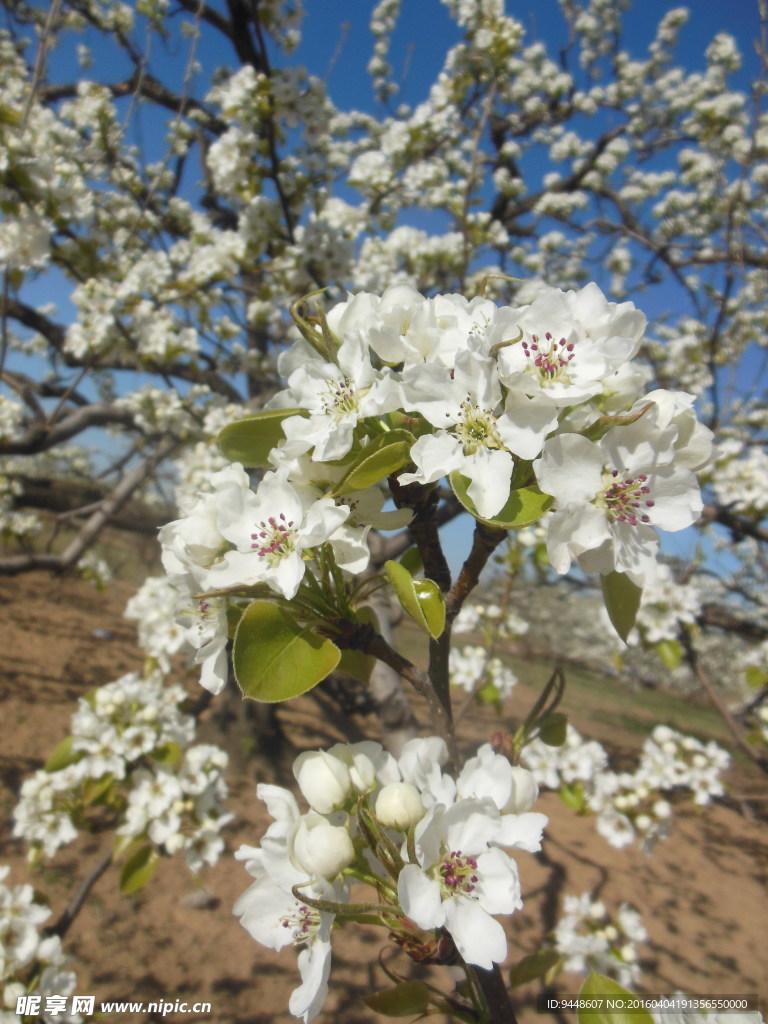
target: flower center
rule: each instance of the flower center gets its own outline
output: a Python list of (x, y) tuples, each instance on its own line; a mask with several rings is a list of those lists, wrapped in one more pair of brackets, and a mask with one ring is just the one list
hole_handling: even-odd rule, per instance
[(566, 372), (574, 356), (575, 345), (562, 337), (558, 340), (549, 332), (545, 333), (543, 342), (536, 334), (531, 335), (531, 344), (523, 340), (522, 347), (529, 362), (528, 366), (531, 373), (538, 375), (543, 386), (568, 376)]
[(499, 449), (504, 449), (504, 444), (498, 432), (496, 424), (496, 417), (488, 410), (482, 410), (468, 399), (461, 404), (460, 416), (457, 423), (452, 429), (453, 436), (462, 444), (464, 455), (471, 455), (477, 452), (480, 448)]
[(312, 939), (320, 924), (320, 916), (318, 911), (296, 901), (291, 912), (280, 918), (280, 922), (283, 928), (291, 929), (293, 946), (299, 946), (305, 944)]
[(328, 381), (328, 388), (322, 398), (325, 413), (339, 419), (347, 415), (359, 412), (359, 399), (358, 392), (352, 380), (347, 376)]
[(610, 519), (614, 522), (625, 522), (632, 526), (650, 523), (650, 517), (640, 510), (644, 507), (653, 507), (655, 502), (647, 497), (650, 493), (650, 489), (647, 485), (648, 477), (645, 473), (635, 477), (621, 478), (619, 471), (615, 469), (604, 473), (605, 488), (600, 496), (599, 504), (604, 507)]
[(443, 884), (449, 895), (455, 895), (459, 894), (470, 895), (475, 888), (478, 881), (477, 868), (477, 861), (472, 857), (462, 855), (460, 851), (451, 851), (438, 868), (442, 878)]
[(285, 516), (282, 512), (278, 518), (272, 517), (258, 524), (259, 531), (251, 534), (252, 543), (251, 547), (259, 555), (267, 559), (270, 565), (274, 566), (286, 555), (295, 550), (296, 542), (296, 531), (293, 520), (287, 521)]

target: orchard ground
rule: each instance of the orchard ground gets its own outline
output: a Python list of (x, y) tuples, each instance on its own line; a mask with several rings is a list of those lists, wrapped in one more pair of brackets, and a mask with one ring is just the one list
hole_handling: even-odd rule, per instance
[[(255, 944), (230, 912), (250, 878), (231, 854), (241, 843), (256, 844), (269, 822), (265, 807), (254, 795), (259, 780), (291, 785), (290, 766), (297, 751), (376, 734), (374, 716), (344, 718), (321, 686), (308, 695), (276, 709), (273, 717), (249, 714), (235, 692), (213, 702), (202, 716), (199, 739), (221, 744), (231, 755), (229, 808), (237, 818), (225, 832), (230, 852), (196, 880), (180, 858), (164, 860), (146, 889), (127, 897), (119, 896), (115, 866), (102, 876), (64, 942), (78, 976), (77, 993), (103, 1000), (211, 1002), (211, 1014), (120, 1014), (105, 1019), (117, 1021), (209, 1021), (224, 1024), (288, 1024), (288, 994), (299, 983), (294, 954), (289, 950), (277, 955)], [(768, 868), (765, 789), (758, 771), (738, 760), (727, 776), (729, 799), (701, 811), (689, 803), (677, 806), (672, 834), (648, 856), (638, 849), (614, 850), (596, 833), (593, 819), (578, 817), (552, 794), (543, 795), (537, 807), (550, 817), (542, 856), (518, 856), (525, 908), (510, 919), (510, 962), (536, 949), (542, 935), (555, 924), (564, 893), (596, 892), (611, 912), (624, 900), (641, 911), (650, 941), (641, 947), (642, 989), (650, 993), (686, 992), (691, 995), (760, 995), (763, 1013), (768, 1005), (768, 957), (765, 944)], [(0, 676), (4, 745), (1, 756), (3, 829), (0, 862), (12, 864), (11, 883), (26, 882), (25, 851), (7, 827), (21, 781), (38, 767), (64, 735), (78, 696), (142, 665), (133, 623), (121, 617), (134, 586), (123, 579), (102, 593), (85, 581), (56, 579), (37, 573), (0, 581), (4, 636)], [(691, 701), (662, 693), (632, 695), (617, 681), (576, 676), (565, 701), (571, 722), (584, 734), (605, 744), (617, 765), (628, 766), (663, 708), (669, 725), (726, 743), (720, 723)], [(384, 947), (388, 965), (404, 977), (416, 977), (416, 968), (387, 941), (384, 930), (350, 925), (335, 936), (331, 989), (322, 1020), (353, 1024), (385, 1019), (366, 1009), (359, 997), (388, 985), (377, 956)], [(109, 848), (112, 837), (108, 831), (80, 839), (31, 878), (51, 904), (55, 922), (81, 881)], [(521, 720), (548, 671), (547, 665), (513, 663), (520, 681), (504, 710), (507, 723)], [(490, 711), (464, 717), (459, 735), (467, 752), (485, 740), (499, 723)], [(517, 990), (521, 1024), (534, 1024), (537, 982)], [(579, 978), (561, 974), (555, 989), (561, 994), (578, 992)], [(190, 695), (202, 693), (190, 677)], [(762, 802), (742, 799), (762, 792)]]

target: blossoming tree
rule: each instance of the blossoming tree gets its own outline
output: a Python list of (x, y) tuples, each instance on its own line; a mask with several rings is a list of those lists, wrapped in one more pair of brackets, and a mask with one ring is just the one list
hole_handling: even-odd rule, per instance
[[(439, 1009), (462, 1021), (512, 1021), (502, 917), (523, 906), (515, 858), (539, 851), (546, 819), (534, 809), (540, 785), (557, 788), (615, 844), (662, 838), (672, 809), (663, 794), (686, 787), (700, 804), (718, 794), (725, 754), (667, 730), (654, 733), (634, 774), (608, 772), (606, 752), (581, 741), (557, 709), (563, 682), (557, 671), (528, 715), (463, 763), (454, 723), (451, 679), (500, 702), (513, 682), (504, 664), (451, 646), (472, 613), (468, 600), (492, 554), (512, 536), (550, 574), (594, 577), (617, 636), (654, 643), (669, 663), (684, 657), (717, 701), (699, 649), (699, 630), (714, 625), (745, 639), (742, 669), (756, 686), (754, 730), (766, 690), (764, 563), (766, 496), (759, 352), (766, 335), (766, 15), (756, 4), (754, 81), (735, 89), (743, 58), (730, 34), (717, 34), (692, 73), (674, 63), (685, 11), (667, 13), (643, 57), (621, 47), (622, 1), (560, 2), (568, 43), (557, 57), (497, 0), (444, 0), (455, 38), (436, 79), (417, 103), (390, 108), (399, 86), (389, 61), (401, 3), (382, 0), (372, 10), (373, 54), (369, 67), (379, 106), (348, 110), (317, 75), (289, 61), (300, 39), (300, 3), (63, 0), (4, 4), (0, 258), (3, 265), (0, 436), (3, 533), (16, 546), (0, 560), (6, 574), (40, 568), (104, 572), (91, 550), (104, 525), (158, 527), (168, 580), (150, 582), (132, 607), (151, 664), (146, 677), (123, 677), (80, 706), (67, 741), (23, 788), (14, 828), (36, 858), (53, 855), (97, 804), (110, 808), (125, 892), (147, 883), (159, 855), (183, 851), (194, 871), (222, 852), (225, 755), (195, 738), (178, 690), (162, 683), (182, 642), (193, 649), (203, 688), (217, 696), (233, 677), (246, 696), (269, 704), (299, 696), (339, 669), (371, 686), (392, 751), (370, 740), (301, 756), (293, 767), (308, 813), (287, 789), (260, 786), (273, 822), (259, 845), (238, 852), (254, 882), (234, 908), (246, 930), (269, 947), (298, 946), (302, 980), (289, 1009), (308, 1022), (322, 1009), (331, 968), (331, 930), (340, 923), (375, 922), (415, 961), (459, 969), (450, 995), (407, 981), (369, 998), (371, 1009), (404, 1014)], [(635, 982), (630, 951), (644, 931), (626, 907), (614, 925), (588, 893), (569, 904), (558, 947), (516, 967), (519, 977), (545, 976), (564, 958)], [(659, 557), (660, 536), (699, 524), (726, 528), (743, 560), (686, 602)], [(392, 638), (388, 610), (394, 602), (429, 639), (428, 666), (409, 661)], [(439, 528), (460, 515), (473, 526), (462, 568), (451, 572)], [(60, 964), (59, 948), (38, 949), (36, 913), (12, 969)], [(401, 680), (427, 700), (432, 737), (418, 738)], [(46, 536), (40, 506), (77, 525), (62, 546)], [(179, 514), (155, 508), (172, 468)], [(112, 435), (95, 463), (84, 444), (93, 427)], [(740, 724), (724, 709), (737, 741), (765, 766)], [(370, 887), (366, 903), (350, 892), (353, 881)], [(427, 211), (439, 230), (412, 226)], [(634, 306), (642, 292), (654, 321)], [(7, 898), (26, 907), (26, 889)]]

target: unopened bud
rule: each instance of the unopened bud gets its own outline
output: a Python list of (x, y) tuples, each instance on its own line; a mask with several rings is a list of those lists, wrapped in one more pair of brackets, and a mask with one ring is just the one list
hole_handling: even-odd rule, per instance
[(355, 855), (353, 845), (347, 829), (342, 826), (332, 826), (322, 815), (311, 812), (298, 819), (292, 830), (289, 842), (290, 860), (297, 869), (305, 872), (312, 878), (323, 877), (330, 881), (337, 877), (352, 861)]
[(375, 806), (375, 814), (379, 821), (384, 825), (403, 832), (416, 823), (424, 816), (425, 810), (418, 790), (412, 784), (405, 782), (394, 782), (384, 786), (378, 795)]

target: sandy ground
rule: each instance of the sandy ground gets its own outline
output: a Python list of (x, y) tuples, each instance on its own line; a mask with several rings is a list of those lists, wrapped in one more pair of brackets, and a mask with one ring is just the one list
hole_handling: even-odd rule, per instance
[[(678, 810), (672, 834), (648, 857), (637, 849), (613, 850), (596, 834), (592, 820), (577, 817), (552, 794), (542, 797), (540, 808), (551, 817), (544, 854), (519, 856), (525, 906), (510, 922), (510, 963), (536, 948), (557, 917), (562, 894), (595, 890), (610, 909), (627, 900), (642, 912), (650, 939), (641, 949), (642, 987), (648, 993), (686, 992), (693, 995), (757, 993), (768, 1007), (768, 956), (766, 952), (768, 837), (764, 816), (747, 816), (736, 798), (699, 813), (690, 804)], [(250, 881), (241, 864), (227, 855), (197, 881), (177, 859), (164, 860), (147, 890), (121, 898), (114, 867), (102, 877), (65, 940), (79, 979), (78, 992), (104, 1000), (210, 1001), (210, 1013), (122, 1014), (114, 1021), (207, 1021), (234, 1024), (281, 1024), (295, 1019), (287, 1013), (287, 998), (298, 977), (291, 949), (277, 955), (256, 945), (231, 914), (231, 906)], [(12, 864), (11, 882), (25, 881), (24, 848), (10, 837), (8, 824), (20, 780), (43, 763), (48, 752), (65, 734), (76, 697), (142, 664), (131, 624), (120, 617), (132, 587), (120, 583), (106, 595), (81, 581), (52, 580), (40, 573), (0, 581), (3, 638), (0, 674), (3, 726), (0, 863)], [(329, 717), (330, 703), (320, 690), (278, 709), (276, 727), (256, 751), (239, 699), (231, 699), (223, 712), (210, 708), (200, 730), (202, 740), (220, 742), (232, 756), (230, 809), (238, 816), (226, 834), (230, 850), (259, 840), (268, 819), (254, 792), (256, 781), (289, 782), (289, 768), (295, 752), (354, 735), (354, 728), (376, 734), (373, 718)], [(331, 991), (322, 1021), (355, 1024), (382, 1019), (361, 1004), (360, 995), (387, 985), (377, 957), (387, 938), (382, 930), (349, 926), (335, 938)], [(110, 836), (86, 836), (36, 872), (34, 880), (57, 914), (66, 906), (79, 882), (108, 847)], [(638, 737), (590, 727), (588, 701), (573, 723), (582, 731), (628, 752), (638, 748)], [(733, 794), (767, 792), (758, 774), (747, 766), (733, 769), (728, 782)], [(519, 990), (520, 1021), (533, 1024), (538, 982)], [(491, 716), (474, 722), (462, 738), (468, 748), (485, 739), (494, 725)], [(400, 953), (392, 963), (403, 976), (416, 976), (414, 965)], [(578, 991), (579, 979), (561, 974), (557, 987), (562, 994)], [(515, 700), (531, 701), (523, 680), (507, 710), (515, 716)]]

